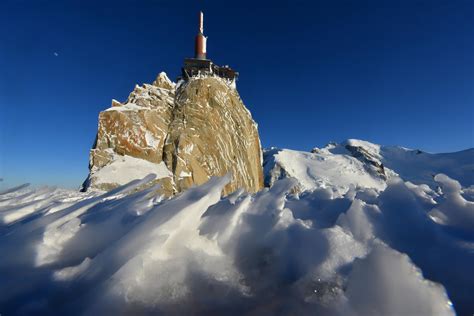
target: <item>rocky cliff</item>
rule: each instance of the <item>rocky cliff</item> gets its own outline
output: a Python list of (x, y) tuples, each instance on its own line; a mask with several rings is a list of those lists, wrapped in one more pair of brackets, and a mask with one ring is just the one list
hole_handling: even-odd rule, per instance
[(165, 73), (161, 73), (152, 85), (146, 84), (136, 87), (124, 103), (113, 100), (110, 108), (100, 113), (97, 139), (90, 153), (89, 175), (83, 185), (83, 191), (92, 188), (103, 190), (109, 190), (149, 173), (157, 174), (156, 182), (162, 185), (161, 189), (165, 195), (169, 196), (186, 189), (195, 184), (199, 185), (209, 180), (210, 176), (221, 176), (231, 172), (233, 180), (224, 188), (224, 194), (228, 194), (241, 187), (249, 192), (255, 192), (263, 187), (262, 155), (260, 142), (256, 124), (240, 98), (235, 86), (223, 79), (211, 76), (195, 77), (177, 84), (170, 81)]

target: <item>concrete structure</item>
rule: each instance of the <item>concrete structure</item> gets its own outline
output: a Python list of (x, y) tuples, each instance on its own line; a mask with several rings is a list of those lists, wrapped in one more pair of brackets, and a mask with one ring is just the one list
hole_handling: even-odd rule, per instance
[(237, 80), (238, 73), (228, 66), (219, 66), (215, 64), (209, 59), (207, 59), (207, 38), (204, 34), (203, 13), (202, 10), (199, 15), (199, 31), (195, 39), (195, 53), (194, 58), (186, 58), (184, 61), (184, 65), (182, 69), (182, 75), (179, 79), (187, 80), (191, 77), (202, 75), (214, 75), (233, 81)]

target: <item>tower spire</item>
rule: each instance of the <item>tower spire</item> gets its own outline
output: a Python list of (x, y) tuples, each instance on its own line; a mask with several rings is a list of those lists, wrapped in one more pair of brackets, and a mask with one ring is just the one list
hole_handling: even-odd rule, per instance
[(182, 68), (182, 75), (180, 79), (188, 80), (190, 78), (203, 75), (203, 76), (207, 76), (211, 75), (220, 77), (230, 81), (234, 85), (239, 73), (226, 65), (224, 66), (219, 66), (213, 63), (206, 55), (206, 46), (207, 38), (204, 34), (204, 15), (201, 10), (199, 13), (199, 28), (195, 40), (195, 51), (194, 58), (186, 58), (184, 61), (184, 65)]
[(204, 21), (202, 20), (204, 20), (203, 13), (204, 12), (200, 11), (199, 20), (199, 30), (202, 35), (204, 33), (204, 29), (203, 25)]
[(196, 36), (195, 41), (195, 58), (198, 59), (206, 59), (206, 45), (207, 37), (204, 36), (204, 30), (203, 19), (204, 21), (203, 13), (204, 12), (200, 11), (199, 16), (199, 32)]

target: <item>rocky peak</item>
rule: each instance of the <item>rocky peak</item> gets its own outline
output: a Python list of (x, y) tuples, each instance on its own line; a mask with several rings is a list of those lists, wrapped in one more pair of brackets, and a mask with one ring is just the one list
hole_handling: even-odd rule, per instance
[(379, 176), (386, 181), (387, 175), (385, 172), (384, 164), (380, 161), (380, 157), (374, 156), (372, 153), (362, 146), (353, 145), (349, 144), (345, 144), (345, 148), (349, 151), (352, 156), (363, 162), (367, 170)]
[[(205, 183), (211, 176), (222, 176), (228, 173), (232, 173), (232, 180), (224, 190), (224, 195), (241, 188), (254, 193), (263, 187), (262, 156), (257, 126), (233, 85), (224, 79), (212, 76), (193, 77), (177, 86), (164, 73), (160, 73), (152, 85), (147, 84), (136, 86), (124, 103), (113, 100), (112, 107), (100, 113), (97, 140), (90, 154), (90, 173), (83, 186), (84, 191), (90, 188), (108, 190), (141, 176), (144, 169), (159, 175), (155, 181), (162, 184), (163, 193), (168, 196), (186, 189), (193, 185)], [(136, 164), (137, 168), (123, 167), (128, 163)], [(137, 163), (137, 158), (148, 163)]]
[(153, 83), (154, 86), (165, 89), (171, 90), (175, 89), (176, 85), (176, 84), (169, 79), (165, 72), (161, 72), (157, 77)]

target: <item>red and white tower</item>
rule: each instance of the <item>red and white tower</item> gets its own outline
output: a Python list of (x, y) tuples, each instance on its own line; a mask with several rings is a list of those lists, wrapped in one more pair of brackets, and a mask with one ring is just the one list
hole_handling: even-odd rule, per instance
[(209, 59), (207, 59), (206, 52), (207, 54), (206, 47), (207, 38), (204, 34), (203, 17), (203, 13), (202, 10), (199, 14), (199, 31), (195, 38), (195, 51), (194, 58), (185, 58), (181, 76), (179, 79), (189, 80), (190, 78), (203, 75), (204, 76), (212, 75), (227, 79), (234, 83), (238, 76), (238, 72), (237, 72), (228, 66), (219, 66), (215, 64)]
[(206, 59), (206, 45), (207, 37), (204, 36), (203, 31), (204, 31), (203, 24), (203, 13), (204, 12), (200, 11), (199, 18), (199, 32), (196, 36), (195, 41), (195, 58), (198, 59)]

